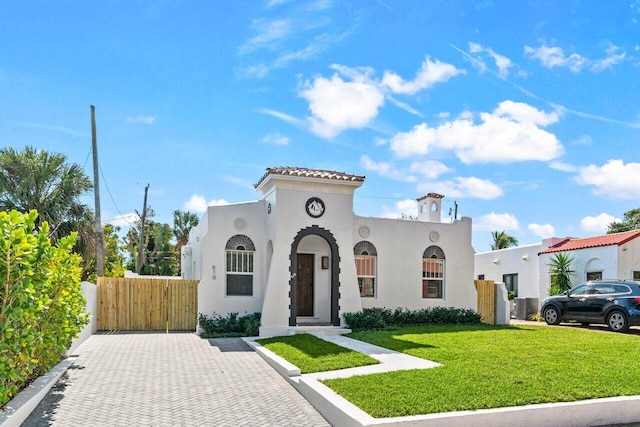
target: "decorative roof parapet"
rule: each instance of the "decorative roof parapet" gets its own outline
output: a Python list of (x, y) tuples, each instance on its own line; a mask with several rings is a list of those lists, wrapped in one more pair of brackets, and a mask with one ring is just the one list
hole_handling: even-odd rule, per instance
[(446, 196), (436, 193), (427, 193), (429, 194), (420, 197), (416, 199), (419, 202), (427, 198), (435, 198), (440, 199), (445, 197)]
[(262, 177), (254, 186), (254, 188), (258, 188), (266, 179), (269, 175), (275, 175), (299, 177), (323, 179), (330, 180), (335, 180), (353, 182), (364, 182), (365, 176), (349, 174), (342, 172), (327, 170), (292, 167), (271, 167), (266, 169), (266, 173)]

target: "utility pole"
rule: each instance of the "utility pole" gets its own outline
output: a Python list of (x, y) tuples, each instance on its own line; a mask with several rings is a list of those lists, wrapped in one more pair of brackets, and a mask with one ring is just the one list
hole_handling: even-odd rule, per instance
[(104, 276), (104, 239), (101, 222), (100, 196), (99, 187), (99, 170), (97, 144), (97, 138), (95, 114), (95, 108), (92, 104), (90, 107), (91, 113), (92, 148), (93, 156), (94, 189), (95, 203), (95, 224), (96, 246), (96, 272), (98, 277)]
[(145, 264), (144, 253), (143, 249), (145, 241), (145, 234), (144, 229), (147, 210), (147, 195), (149, 187), (149, 183), (145, 188), (144, 197), (143, 208), (141, 218), (141, 226), (139, 235), (138, 248), (138, 253), (136, 267), (136, 273), (139, 274), (142, 270), (143, 265)]

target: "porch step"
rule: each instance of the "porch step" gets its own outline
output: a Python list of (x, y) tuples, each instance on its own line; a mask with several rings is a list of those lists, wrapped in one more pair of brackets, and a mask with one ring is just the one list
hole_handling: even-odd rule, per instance
[(289, 334), (306, 333), (317, 335), (343, 335), (351, 332), (351, 329), (339, 327), (339, 326), (326, 325), (310, 324), (300, 324), (294, 327), (289, 327)]

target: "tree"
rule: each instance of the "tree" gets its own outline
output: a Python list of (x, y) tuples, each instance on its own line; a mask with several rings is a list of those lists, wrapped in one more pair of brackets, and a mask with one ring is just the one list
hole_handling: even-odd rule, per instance
[(507, 235), (505, 231), (498, 232), (497, 231), (492, 232), (493, 243), (491, 246), (491, 250), (495, 250), (504, 249), (514, 246), (518, 245), (518, 241), (514, 236)]
[(167, 224), (149, 221), (149, 232), (147, 236), (146, 254), (147, 260), (142, 274), (168, 276), (178, 275), (178, 258), (175, 250), (175, 246), (171, 241), (173, 237), (172, 228)]
[(73, 250), (82, 256), (84, 269), (83, 278), (87, 277), (91, 267), (95, 265), (95, 234), (93, 213), (89, 207), (80, 202), (80, 198), (86, 194), (92, 187), (90, 180), (79, 165), (69, 162), (65, 154), (53, 153), (27, 146), (21, 151), (8, 147), (0, 149), (0, 210), (8, 211), (15, 210), (25, 213), (35, 209), (38, 213), (35, 226), (38, 230), (45, 221), (49, 224), (49, 236), (53, 244), (62, 237), (77, 231), (78, 237)]
[[(168, 224), (164, 224), (152, 221), (145, 222), (144, 236), (145, 240), (143, 248), (143, 264), (140, 273), (142, 275), (153, 275), (172, 276), (178, 274), (178, 258), (175, 250), (175, 246), (172, 242), (173, 236), (172, 228)], [(132, 227), (127, 234), (125, 239), (127, 248), (130, 255), (130, 260), (127, 265), (127, 269), (134, 269), (138, 251), (139, 234), (140, 232), (139, 228)]]
[(614, 221), (608, 225), (607, 234), (628, 231), (638, 229), (640, 228), (640, 208), (635, 208), (637, 209), (632, 209), (624, 213), (623, 220), (619, 222)]
[(188, 242), (190, 230), (194, 227), (198, 225), (199, 221), (196, 214), (186, 211), (175, 210), (173, 213), (174, 217), (174, 222), (173, 233), (176, 240), (176, 250), (179, 262), (179, 271), (182, 271), (181, 260), (181, 248), (187, 244)]
[(570, 268), (574, 260), (573, 257), (561, 252), (555, 254), (548, 264), (550, 277), (550, 284), (549, 295), (558, 295), (572, 288), (571, 276), (576, 272)]
[(120, 231), (120, 227), (114, 226), (111, 224), (106, 224), (103, 228), (103, 232), (106, 250), (105, 254), (104, 273), (105, 277), (124, 277), (124, 259), (121, 252), (120, 240), (117, 233)]

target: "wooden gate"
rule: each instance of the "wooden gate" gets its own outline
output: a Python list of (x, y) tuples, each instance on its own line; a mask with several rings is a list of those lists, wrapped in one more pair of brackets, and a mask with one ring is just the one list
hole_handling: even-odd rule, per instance
[(477, 292), (477, 310), (481, 317), (481, 322), (488, 324), (495, 324), (496, 298), (496, 286), (494, 280), (475, 280), (474, 282)]
[(98, 330), (195, 330), (197, 321), (197, 280), (99, 277), (97, 281), (98, 301)]

